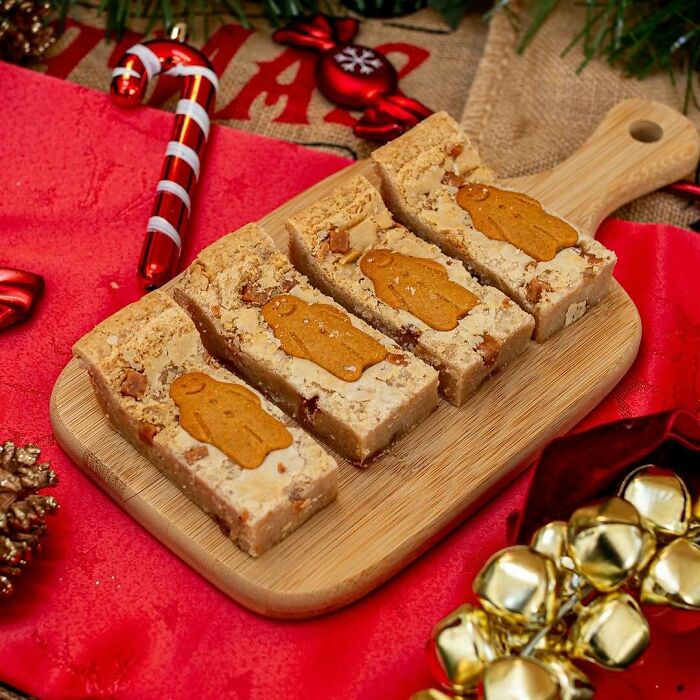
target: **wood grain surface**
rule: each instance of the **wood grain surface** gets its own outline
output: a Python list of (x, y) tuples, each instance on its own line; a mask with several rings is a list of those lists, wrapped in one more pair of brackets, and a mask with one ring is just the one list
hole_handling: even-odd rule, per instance
[[(98, 407), (85, 372), (72, 360), (57, 380), (51, 400), (51, 416), (57, 439), (66, 452), (129, 513), (166, 545), (236, 601), (264, 615), (286, 618), (309, 617), (341, 607), (369, 592), (405, 566), (464, 518), (528, 463), (538, 449), (577, 422), (615, 386), (635, 359), (641, 335), (640, 317), (626, 293), (614, 282), (610, 295), (582, 319), (539, 346), (532, 343), (519, 359), (487, 381), (472, 399), (458, 409), (441, 400), (438, 410), (368, 469), (362, 471), (339, 458), (341, 477), (339, 499), (257, 560), (249, 558), (221, 533), (220, 528), (111, 428)], [(624, 202), (687, 174), (700, 152), (697, 134), (687, 120), (668, 108), (637, 99), (617, 105), (583, 148), (552, 171), (511, 182), (591, 232), (604, 215)], [(293, 199), (260, 221), (282, 249), (286, 249), (285, 220), (345, 179), (361, 173), (372, 177), (370, 163), (358, 162)], [(630, 135), (630, 125), (647, 121), (645, 139), (662, 132), (660, 140), (640, 142)]]

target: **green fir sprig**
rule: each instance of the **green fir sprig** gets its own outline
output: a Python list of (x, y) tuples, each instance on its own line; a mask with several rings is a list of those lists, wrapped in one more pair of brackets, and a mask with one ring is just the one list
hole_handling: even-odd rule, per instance
[[(584, 56), (578, 70), (582, 70), (593, 58), (601, 57), (611, 65), (620, 68), (627, 76), (642, 79), (657, 70), (666, 70), (675, 84), (678, 69), (685, 75), (685, 111), (691, 104), (700, 109), (695, 89), (700, 65), (700, 0), (585, 0), (574, 3), (585, 8), (584, 24), (574, 37), (564, 53), (568, 53), (574, 46), (581, 45)], [(532, 3), (530, 24), (521, 37), (518, 47), (519, 52), (524, 51), (539, 29), (559, 3), (559, 0), (538, 0)]]
[[(522, 26), (518, 49), (522, 53), (560, 2), (572, 2), (586, 9), (583, 24), (564, 53), (576, 46), (581, 46), (584, 57), (580, 66), (581, 71), (594, 58), (602, 58), (631, 77), (642, 79), (657, 70), (667, 71), (675, 83), (679, 69), (684, 76), (685, 110), (692, 105), (700, 109), (696, 91), (700, 62), (700, 0), (531, 0), (526, 21)], [(235, 16), (244, 26), (250, 26), (250, 18), (264, 14), (275, 27), (294, 17), (319, 11), (337, 13), (345, 10), (341, 5), (380, 16), (395, 15), (427, 5), (439, 12), (451, 28), (455, 28), (468, 11), (483, 11), (484, 0), (261, 0), (243, 5), (243, 0), (98, 0), (97, 8), (104, 16), (108, 37), (121, 37), (135, 20), (147, 20), (146, 35), (156, 28), (168, 28), (178, 21), (186, 20), (191, 27), (202, 26), (205, 37), (210, 31), (210, 19), (227, 15)], [(496, 0), (486, 14), (487, 18), (497, 11), (505, 11), (515, 17), (514, 6), (517, 0)], [(65, 17), (73, 4), (83, 4), (85, 0), (52, 0), (61, 17)]]
[(60, 22), (64, 20), (73, 5), (93, 7), (105, 18), (105, 29), (109, 38), (119, 38), (137, 22), (147, 21), (144, 33), (148, 34), (156, 29), (166, 29), (178, 22), (185, 21), (190, 28), (198, 27), (205, 38), (211, 34), (211, 21), (227, 16), (234, 16), (246, 29), (251, 26), (251, 18), (260, 17), (262, 13), (273, 26), (278, 26), (295, 17), (320, 11), (328, 11), (332, 9), (325, 0), (262, 0), (258, 2), (244, 4), (242, 0), (99, 0), (96, 4), (83, 2), (85, 0), (52, 0), (58, 9)]

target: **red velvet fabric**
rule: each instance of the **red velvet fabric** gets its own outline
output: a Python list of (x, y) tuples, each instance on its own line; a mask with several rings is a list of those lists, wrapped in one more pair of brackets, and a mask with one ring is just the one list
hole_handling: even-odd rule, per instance
[(544, 450), (535, 464), (524, 507), (519, 516), (513, 539), (526, 544), (538, 528), (553, 520), (567, 520), (573, 511), (584, 503), (616, 495), (625, 476), (634, 468), (648, 463), (674, 470), (687, 484), (692, 494), (700, 498), (700, 419), (685, 411), (667, 411), (636, 418), (619, 420), (585, 431), (553, 440)]
[[(398, 699), (430, 684), (423, 648), (432, 624), (470, 596), (471, 580), (490, 554), (506, 545), (507, 515), (522, 507), (528, 474), (520, 478), (408, 569), (363, 600), (339, 612), (309, 621), (281, 622), (261, 618), (238, 606), (184, 564), (125, 514), (60, 451), (51, 432), (47, 407), (52, 385), (70, 355), (70, 345), (97, 322), (139, 296), (134, 272), (172, 115), (143, 109), (132, 113), (114, 108), (104, 95), (0, 63), (0, 91), (5, 101), (0, 114), (0, 265), (37, 271), (46, 277), (46, 292), (32, 320), (0, 334), (0, 437), (39, 443), (62, 479), (55, 493), (63, 508), (51, 522), (44, 553), (26, 573), (15, 599), (0, 603), (0, 680), (43, 698), (173, 698)], [(700, 395), (700, 236), (670, 227), (607, 221), (598, 237), (620, 255), (616, 276), (633, 297), (643, 319), (644, 335), (638, 360), (623, 381), (584, 422), (585, 426), (677, 407), (698, 411)], [(255, 219), (348, 161), (229, 129), (215, 127), (196, 204), (186, 258), (222, 234)], [(651, 649), (629, 673), (597, 673), (599, 698), (700, 698), (700, 668), (697, 663), (698, 632), (678, 636), (655, 624)]]

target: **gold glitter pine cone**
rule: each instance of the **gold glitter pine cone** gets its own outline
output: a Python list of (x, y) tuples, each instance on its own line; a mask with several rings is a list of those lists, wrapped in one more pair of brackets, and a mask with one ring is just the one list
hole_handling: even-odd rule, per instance
[(54, 15), (54, 6), (50, 0), (0, 0), (0, 60), (16, 63), (29, 62), (40, 59), (55, 41), (55, 28), (49, 24)]
[(56, 511), (59, 505), (53, 497), (39, 494), (38, 490), (56, 485), (58, 478), (47, 462), (39, 462), (40, 448), (30, 444), (18, 448), (12, 441), (7, 441), (0, 448), (0, 596), (10, 595), (15, 589), (14, 580), (27, 564), (33, 554), (39, 550), (41, 538), (46, 532), (45, 516)]

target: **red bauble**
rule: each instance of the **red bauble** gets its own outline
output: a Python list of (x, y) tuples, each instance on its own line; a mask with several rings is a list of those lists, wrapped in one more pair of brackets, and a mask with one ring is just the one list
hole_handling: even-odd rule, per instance
[(321, 93), (334, 103), (346, 108), (365, 111), (354, 127), (354, 132), (360, 137), (384, 142), (398, 136), (432, 113), (430, 109), (421, 103), (402, 94), (398, 88), (398, 74), (393, 66), (384, 55), (370, 48), (351, 43), (357, 33), (359, 26), (357, 20), (346, 18), (333, 18), (318, 14), (309, 19), (297, 20), (273, 34), (273, 39), (280, 43), (317, 50), (321, 53), (316, 69), (317, 84)]
[(319, 90), (331, 101), (349, 109), (367, 109), (378, 96), (396, 92), (398, 85), (397, 71), (384, 55), (371, 49), (353, 44), (346, 44), (324, 51), (317, 64), (316, 71)]

